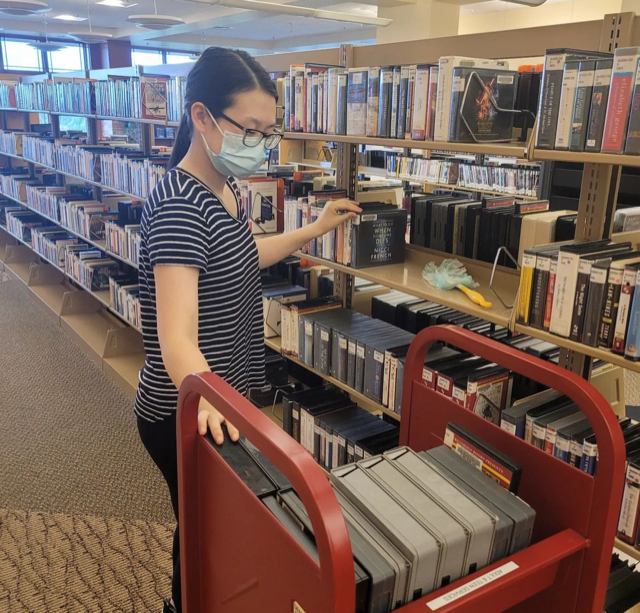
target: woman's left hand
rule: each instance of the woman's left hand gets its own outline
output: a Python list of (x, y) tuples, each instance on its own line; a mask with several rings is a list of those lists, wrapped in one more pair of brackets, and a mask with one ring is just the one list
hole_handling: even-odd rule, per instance
[(317, 237), (324, 235), (348, 220), (356, 217), (362, 210), (357, 203), (346, 199), (339, 199), (337, 200), (329, 200), (324, 206), (321, 213), (318, 218), (312, 226), (317, 230)]

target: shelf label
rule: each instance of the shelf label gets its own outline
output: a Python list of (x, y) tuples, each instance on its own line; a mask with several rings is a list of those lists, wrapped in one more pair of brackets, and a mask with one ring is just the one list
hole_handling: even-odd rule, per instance
[(517, 570), (520, 567), (514, 562), (510, 562), (497, 568), (442, 596), (427, 603), (427, 607), (432, 611), (436, 611), (465, 596), (483, 587), (488, 584), (497, 580)]

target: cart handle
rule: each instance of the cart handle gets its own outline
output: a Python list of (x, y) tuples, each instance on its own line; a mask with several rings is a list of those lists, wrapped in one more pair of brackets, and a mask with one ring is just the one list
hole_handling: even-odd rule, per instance
[[(574, 401), (588, 419), (594, 431), (598, 445), (599, 457), (593, 495), (593, 502), (589, 535), (592, 550), (602, 552), (613, 544), (623, 489), (626, 455), (623, 435), (611, 408), (601, 394), (588, 382), (571, 372), (506, 345), (456, 326), (443, 325), (426, 328), (415, 337), (407, 356), (405, 368), (405, 383), (403, 393), (403, 411), (401, 423), (401, 440), (407, 445), (409, 440), (414, 382), (422, 382), (422, 370), (428, 350), (433, 343), (440, 341), (483, 358), (559, 391)], [(610, 557), (590, 555), (584, 564), (591, 577), (597, 577), (598, 588), (606, 589)], [(595, 588), (591, 586), (585, 586), (587, 591)]]
[[(328, 602), (335, 603), (331, 613), (346, 613), (353, 610), (355, 599), (354, 565), (351, 544), (342, 512), (328, 480), (317, 463), (305, 449), (219, 376), (208, 372), (189, 375), (180, 386), (177, 419), (179, 487), (179, 502), (180, 543), (183, 551), (191, 530), (197, 530), (198, 522), (196, 505), (187, 505), (182, 491), (183, 475), (197, 472), (199, 432), (196, 425), (200, 398), (207, 400), (274, 464), (290, 481), (301, 499), (309, 515), (316, 539), (320, 563), (319, 568), (323, 590), (329, 592)], [(197, 581), (198, 569), (189, 568), (190, 561), (184, 558), (182, 565), (183, 591), (187, 589), (185, 581)], [(190, 588), (198, 590), (197, 585)]]

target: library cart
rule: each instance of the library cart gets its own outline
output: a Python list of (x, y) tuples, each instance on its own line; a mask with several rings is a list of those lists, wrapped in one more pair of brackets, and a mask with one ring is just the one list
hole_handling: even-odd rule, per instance
[[(523, 471), (519, 495), (538, 512), (532, 544), (524, 550), (398, 609), (401, 613), (436, 612), (443, 613), (498, 613), (504, 611), (523, 613), (602, 613), (616, 525), (622, 494), (625, 461), (622, 434), (610, 407), (597, 391), (577, 375), (470, 332), (447, 325), (426, 329), (415, 338), (406, 363), (401, 443), (421, 451), (441, 444), (447, 422), (455, 421), (520, 462)], [(183, 600), (186, 613), (353, 613), (355, 594), (353, 561), (350, 543), (339, 506), (325, 474), (310, 455), (274, 423), (216, 375), (191, 375), (181, 387), (178, 420), (180, 491), (180, 529), (183, 582)], [(582, 409), (594, 428), (600, 450), (597, 474), (595, 478), (528, 444), (422, 385), (422, 366), (428, 347), (438, 340), (479, 355), (568, 395)], [(317, 542), (320, 564), (315, 563), (216, 452), (212, 443), (197, 434), (197, 410), (200, 395), (212, 403), (290, 479), (311, 517)]]

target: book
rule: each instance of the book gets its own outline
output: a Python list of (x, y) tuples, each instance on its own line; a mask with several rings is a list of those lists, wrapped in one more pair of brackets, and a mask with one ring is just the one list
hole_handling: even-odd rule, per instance
[(587, 136), (587, 125), (595, 80), (596, 70), (596, 60), (584, 60), (580, 62), (573, 114), (571, 121), (571, 133), (569, 143), (569, 149), (573, 151), (584, 151)]
[(328, 71), (328, 81), (327, 85), (328, 89), (327, 96), (327, 134), (336, 134), (337, 132), (338, 91), (338, 75), (342, 73), (344, 69), (338, 68), (330, 68)]
[(637, 70), (635, 80), (631, 102), (631, 107), (630, 111), (626, 141), (624, 150), (626, 155), (640, 155), (640, 70)]
[(477, 68), (469, 68), (461, 66), (453, 68), (453, 92), (451, 97), (450, 120), (447, 139), (451, 142), (499, 142), (511, 140), (514, 114), (507, 111), (514, 109), (518, 75), (517, 71)]
[(411, 138), (414, 140), (425, 140), (427, 133), (427, 121), (429, 101), (430, 70), (431, 66), (427, 64), (421, 64), (416, 67), (416, 73), (414, 89), (412, 122), (411, 127)]
[(613, 335), (612, 352), (620, 354), (624, 354), (625, 346), (625, 341), (627, 334), (627, 330), (630, 319), (629, 315), (637, 283), (638, 273), (640, 270), (640, 265), (632, 265), (625, 266), (623, 274), (617, 315)]
[(381, 69), (378, 67), (371, 67), (368, 69), (367, 86), (367, 108), (366, 131), (366, 136), (378, 136), (378, 118), (380, 98), (380, 75)]
[(347, 135), (365, 135), (367, 126), (367, 83), (368, 71), (364, 69), (349, 69), (348, 74), (347, 97)]
[(625, 341), (625, 347), (624, 354), (626, 358), (636, 361), (640, 358), (640, 291), (637, 291), (638, 287), (638, 277), (636, 277), (636, 287), (634, 290), (629, 315), (629, 323)]
[(405, 138), (406, 121), (407, 113), (407, 103), (409, 91), (410, 66), (402, 66), (400, 69), (400, 80), (398, 98), (397, 125), (396, 130), (396, 138), (403, 139)]
[(594, 82), (590, 105), (585, 146), (585, 151), (596, 152), (600, 152), (602, 145), (602, 140), (604, 128), (607, 105), (609, 94), (613, 64), (613, 59), (601, 59), (596, 62)]
[(398, 128), (398, 122), (399, 106), (401, 82), (402, 67), (398, 66), (393, 67), (392, 80), (391, 99), (390, 122), (390, 138), (397, 138)]
[(505, 69), (509, 68), (508, 61), (502, 60), (491, 60), (476, 58), (467, 58), (455, 56), (447, 56), (439, 58), (435, 120), (433, 140), (440, 141), (446, 141), (449, 133), (450, 120), (451, 116), (451, 98), (453, 94), (453, 71), (455, 67), (464, 66), (468, 68)]
[(425, 140), (434, 140), (437, 98), (438, 84), (439, 66), (432, 66), (430, 69), (428, 103), (426, 125), (426, 133)]
[(407, 95), (406, 102), (405, 125), (404, 130), (405, 138), (411, 138), (412, 121), (415, 91), (415, 85), (417, 69), (417, 65), (413, 65), (409, 67), (409, 71)]
[(347, 131), (348, 96), (348, 74), (346, 71), (338, 72), (337, 79), (337, 97), (336, 120), (336, 134), (346, 135)]
[(617, 48), (614, 55), (611, 84), (607, 106), (601, 152), (606, 153), (623, 153), (624, 150), (632, 96), (640, 55), (640, 47), (628, 47), (624, 48)]
[(580, 60), (567, 60), (564, 65), (556, 130), (555, 141), (555, 148), (568, 150), (571, 136), (571, 129), (572, 115), (574, 111), (576, 94), (580, 64)]
[(389, 137), (391, 134), (391, 114), (393, 91), (393, 74), (394, 68), (391, 66), (384, 66), (380, 68), (380, 89), (379, 100), (378, 123), (377, 134), (381, 137)]
[(582, 342), (587, 345), (594, 347), (598, 346), (601, 319), (606, 293), (606, 285), (612, 258), (606, 258), (592, 264), (589, 285), (587, 301), (585, 311), (582, 338)]

